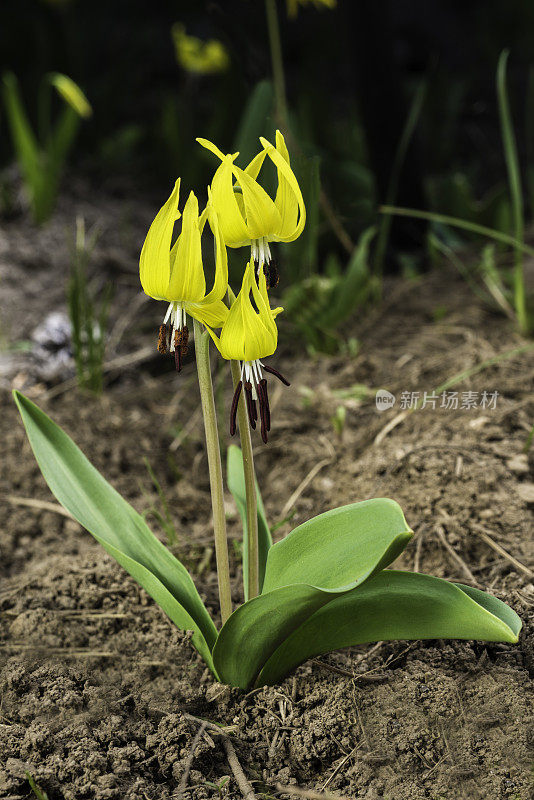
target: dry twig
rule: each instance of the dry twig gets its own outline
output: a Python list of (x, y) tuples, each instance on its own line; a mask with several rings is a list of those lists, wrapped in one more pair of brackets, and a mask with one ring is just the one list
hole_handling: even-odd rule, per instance
[(74, 517), (65, 509), (61, 505), (47, 501), (42, 501), (37, 499), (18, 497), (14, 495), (8, 495), (6, 498), (8, 502), (14, 505), (29, 507), (38, 510), (44, 510), (59, 514), (69, 519), (74, 520)]
[(434, 530), (439, 540), (454, 561), (460, 568), (467, 578), (476, 586), (481, 586), (465, 562), (449, 543), (446, 538), (443, 527), (440, 525), (435, 525)]
[(197, 747), (208, 725), (208, 723), (204, 721), (201, 725), (194, 738), (185, 764), (184, 770), (178, 789), (178, 797), (182, 797), (186, 789), (190, 773)]
[(281, 511), (280, 518), (285, 519), (295, 503), (307, 487), (316, 476), (322, 468), (331, 463), (332, 459), (331, 458), (321, 461), (312, 468), (293, 493), (288, 500)]
[(251, 786), (246, 777), (239, 761), (232, 743), (228, 736), (224, 736), (223, 741), (227, 756), (228, 762), (231, 768), (244, 800), (256, 800), (256, 796)]
[(276, 787), (277, 791), (294, 797), (307, 798), (310, 800), (353, 800), (346, 796), (310, 789), (306, 789), (295, 786), (286, 786), (277, 782)]
[(534, 578), (534, 572), (509, 553), (500, 545), (492, 539), (484, 527), (476, 523), (473, 524), (474, 531), (482, 540), (496, 552), (511, 563), (517, 569), (522, 572), (530, 578)]

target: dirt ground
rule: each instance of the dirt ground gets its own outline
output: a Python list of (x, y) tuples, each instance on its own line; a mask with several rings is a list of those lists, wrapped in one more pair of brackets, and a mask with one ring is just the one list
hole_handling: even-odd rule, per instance
[[(19, 505), (17, 498), (54, 502), (34, 461), (8, 390), (20, 387), (61, 424), (108, 479), (141, 512), (159, 503), (143, 459), (147, 457), (166, 495), (177, 536), (173, 549), (186, 564), (214, 617), (217, 604), (206, 463), (192, 359), (179, 376), (151, 348), (162, 305), (140, 299), (136, 256), (153, 210), (116, 193), (89, 205), (81, 190), (63, 200), (53, 223), (37, 231), (22, 217), (1, 225), (0, 280), (3, 337), (7, 343), (26, 341), (47, 312), (64, 309), (64, 285), (68, 264), (66, 232), (77, 212), (89, 221), (106, 220), (91, 264), (99, 280), (112, 279), (115, 287), (106, 392), (98, 399), (73, 389), (68, 373), (55, 383), (42, 380), (32, 350), (4, 352), (0, 430), (0, 798), (32, 797), (26, 773), (30, 773), (51, 800), (157, 800), (243, 797), (227, 756), (229, 741), (257, 797), (299, 797), (287, 786), (364, 800), (530, 800), (533, 788), (534, 709), (531, 677), (534, 670), (532, 512), (534, 504), (534, 448), (523, 453), (534, 415), (534, 350), (523, 350), (475, 372), (474, 367), (525, 345), (509, 321), (487, 310), (455, 275), (444, 269), (415, 281), (392, 281), (385, 286), (383, 305), (351, 323), (346, 333), (360, 340), (358, 355), (308, 358), (303, 341), (287, 327), (275, 364), (293, 383), (273, 390), (273, 432), (268, 447), (255, 438), (257, 471), (268, 516), (279, 539), (297, 524), (331, 507), (381, 495), (398, 500), (417, 535), (395, 566), (476, 584), (511, 604), (525, 623), (518, 646), (451, 641), (401, 642), (356, 647), (304, 664), (280, 686), (244, 693), (215, 685), (183, 633), (177, 631), (152, 601), (78, 525), (53, 510)], [(477, 393), (477, 408), (401, 410), (403, 392), (430, 392), (466, 369), (473, 372), (448, 390)], [(240, 602), (239, 522), (230, 494), (227, 501), (235, 602)], [(377, 388), (389, 389), (397, 398), (395, 408), (379, 413), (374, 402)], [(230, 377), (218, 371), (219, 402), (228, 408)], [(339, 406), (347, 408), (344, 429), (337, 431), (331, 420)], [(481, 408), (482, 392), (496, 393), (496, 407)], [(156, 534), (166, 537), (154, 516), (148, 513)], [(204, 719), (224, 726), (222, 733), (201, 723)]]

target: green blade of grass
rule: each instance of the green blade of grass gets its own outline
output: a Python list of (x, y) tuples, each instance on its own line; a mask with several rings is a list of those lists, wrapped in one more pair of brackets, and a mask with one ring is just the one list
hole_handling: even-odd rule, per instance
[[(386, 205), (392, 205), (396, 200), (402, 167), (422, 110), (427, 88), (427, 81), (423, 80), (415, 92), (409, 111), (395, 154), (386, 195)], [(379, 225), (374, 262), (375, 274), (381, 277), (383, 270), (383, 265), (388, 243), (391, 224), (390, 216), (384, 216)]]
[(519, 249), (523, 252), (534, 257), (534, 248), (531, 247), (518, 240), (513, 236), (501, 232), (492, 228), (455, 217), (434, 212), (429, 212), (416, 209), (384, 205), (379, 207), (379, 212), (385, 214), (417, 218), (427, 220), (431, 222), (439, 223), (466, 230), (472, 233), (486, 237), (503, 243)]
[(508, 97), (506, 78), (506, 73), (509, 50), (503, 50), (499, 58), (497, 70), (496, 83), (503, 147), (508, 177), (508, 181), (511, 204), (514, 236), (517, 242), (514, 248), (514, 298), (515, 310), (519, 327), (522, 332), (528, 332), (529, 323), (526, 305), (523, 265), (523, 252), (518, 245), (523, 244), (524, 228), (524, 216), (522, 191), (517, 150)]

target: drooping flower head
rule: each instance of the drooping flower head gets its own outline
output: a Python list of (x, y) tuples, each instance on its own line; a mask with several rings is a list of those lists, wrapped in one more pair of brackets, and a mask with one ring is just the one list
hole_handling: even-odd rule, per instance
[(278, 334), (275, 318), (284, 309), (280, 308), (270, 309), (265, 273), (261, 270), (256, 281), (254, 259), (250, 258), (245, 271), (240, 292), (232, 304), (219, 336), (210, 331), (211, 336), (222, 356), (227, 360), (241, 361), (241, 378), (236, 387), (231, 409), (230, 434), (235, 434), (237, 408), (240, 395), (243, 388), (251, 427), (255, 430), (258, 417), (258, 402), (262, 439), (266, 443), (270, 424), (270, 412), (266, 379), (263, 376), (263, 370), (276, 376), (286, 385), (290, 384), (277, 370), (264, 364), (262, 360), (275, 352), (277, 346)]
[[(300, 236), (306, 222), (306, 211), (300, 187), (290, 165), (289, 155), (282, 132), (276, 131), (276, 147), (264, 138), (259, 137), (263, 148), (243, 171), (234, 163), (238, 153), (224, 155), (217, 146), (202, 138), (196, 139), (201, 145), (215, 154), (222, 161), (212, 180), (211, 189), (213, 203), (218, 213), (222, 235), (227, 246), (234, 248), (250, 245), (253, 258), (258, 263), (258, 273), (262, 265), (271, 261), (269, 242), (291, 242)], [(277, 169), (278, 186), (274, 200), (270, 197), (257, 180), (260, 171), (267, 155)]]
[[(156, 216), (149, 230), (140, 255), (140, 280), (145, 293), (155, 299), (167, 301), (169, 305), (160, 329), (158, 347), (160, 353), (168, 350), (175, 355), (176, 368), (180, 370), (182, 357), (187, 353), (188, 332), (186, 321), (187, 314), (211, 328), (217, 328), (222, 326), (229, 312), (222, 299), (226, 293), (228, 282), (227, 253), (221, 234), (217, 213), (210, 198), (203, 213), (199, 215), (198, 200), (192, 191), (189, 196), (183, 211), (181, 232), (173, 245), (172, 241), (175, 222), (182, 216), (178, 210), (180, 180), (178, 179), (169, 198)], [(206, 284), (202, 256), (201, 238), (207, 220), (214, 236), (215, 256), (215, 276), (213, 288), (206, 295)]]

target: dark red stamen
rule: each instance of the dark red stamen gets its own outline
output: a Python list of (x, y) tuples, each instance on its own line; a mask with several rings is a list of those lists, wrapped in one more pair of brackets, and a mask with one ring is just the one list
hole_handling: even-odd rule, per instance
[(248, 415), (249, 421), (252, 429), (256, 429), (256, 424), (257, 414), (256, 410), (255, 403), (252, 396), (252, 388), (250, 382), (247, 381), (244, 385), (245, 396)]
[(266, 423), (266, 427), (267, 431), (270, 431), (270, 407), (269, 403), (267, 382), (266, 379), (262, 378), (259, 385), (260, 385), (263, 397), (264, 405), (265, 409)]
[(275, 368), (262, 364), (263, 369), (268, 373), (272, 374), (280, 380), (284, 385), (289, 386), (291, 385), (289, 381), (278, 371)]
[(230, 414), (230, 435), (233, 436), (236, 432), (236, 418), (239, 400), (242, 388), (242, 381), (240, 380), (236, 386), (232, 402)]
[(261, 381), (257, 386), (257, 391), (260, 411), (261, 423), (261, 436), (264, 443), (267, 443), (268, 438), (267, 435), (268, 430), (267, 415), (267, 408), (265, 392), (265, 388)]

